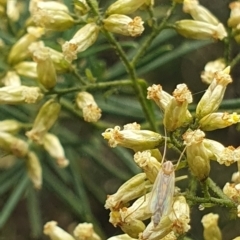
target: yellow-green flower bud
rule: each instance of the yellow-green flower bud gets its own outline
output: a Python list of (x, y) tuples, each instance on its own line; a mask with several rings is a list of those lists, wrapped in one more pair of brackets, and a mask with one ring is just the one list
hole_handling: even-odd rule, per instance
[(18, 21), (20, 14), (20, 9), (18, 5), (17, 4), (17, 0), (10, 0), (12, 1), (7, 1), (6, 11), (7, 15), (7, 16), (10, 20), (14, 22)]
[(145, 225), (142, 221), (134, 219), (129, 220), (131, 221), (121, 222), (120, 227), (121, 228), (123, 232), (127, 233), (130, 237), (137, 239), (140, 233), (145, 229)]
[(190, 209), (188, 205), (184, 196), (179, 196), (174, 199), (172, 212), (169, 215), (170, 220), (171, 220), (173, 225), (172, 229), (177, 235), (181, 235), (189, 231), (191, 227), (190, 228), (189, 222), (190, 224)]
[(37, 1), (35, 5), (31, 10), (32, 19), (36, 25), (51, 30), (59, 31), (63, 31), (72, 27), (74, 23), (74, 19), (71, 17), (68, 9), (67, 6), (59, 2), (53, 1), (43, 2), (45, 1)]
[(106, 30), (111, 32), (127, 36), (136, 37), (140, 35), (141, 35), (144, 30), (143, 23), (144, 23), (141, 18), (142, 17), (138, 17), (138, 16), (133, 19), (125, 15), (117, 14), (112, 14), (107, 18), (103, 20), (103, 25)]
[(44, 47), (42, 47), (33, 52), (33, 58), (34, 60), (37, 64), (37, 68), (38, 80), (46, 89), (50, 89), (54, 87), (56, 85), (57, 79), (56, 71), (48, 49)]
[(186, 85), (187, 84), (179, 84), (173, 93), (173, 97), (168, 104), (165, 109), (164, 119), (163, 121), (165, 128), (166, 126), (167, 131), (173, 131), (178, 128), (191, 121), (192, 117), (189, 111), (188, 110), (188, 104), (192, 102), (192, 96)]
[(51, 59), (57, 72), (58, 73), (62, 73), (67, 71), (70, 69), (71, 65), (69, 62), (64, 59), (64, 56), (62, 52), (59, 52), (49, 47), (45, 47), (44, 43), (43, 41), (39, 41), (31, 44), (28, 48), (34, 58), (35, 58), (36, 52), (41, 54), (42, 50), (44, 52), (48, 51), (49, 56)]
[(101, 240), (101, 239), (95, 231), (94, 232), (93, 224), (89, 223), (81, 223), (77, 225), (77, 226), (74, 230), (74, 235), (76, 238), (76, 240), (84, 240), (82, 239), (91, 240)]
[(147, 99), (151, 99), (151, 100), (155, 101), (155, 102), (161, 110), (165, 111), (165, 109), (170, 102), (173, 98), (170, 94), (162, 90), (162, 86), (159, 84), (157, 85), (153, 84), (152, 86), (147, 88), (148, 93), (147, 94)]
[(230, 114), (226, 112), (223, 113), (219, 112), (215, 112), (217, 113), (212, 113), (205, 116), (199, 121), (200, 128), (204, 131), (211, 131), (213, 130), (225, 128), (234, 124), (236, 124), (240, 122), (240, 115), (239, 115), (235, 112), (231, 114)]
[(51, 222), (47, 222), (44, 226), (44, 231), (43, 229), (44, 234), (49, 236), (51, 239), (52, 240), (75, 240), (72, 236), (61, 228), (57, 226), (57, 222), (53, 221), (49, 221)]
[(106, 13), (107, 15), (116, 14), (130, 14), (134, 12), (146, 2), (146, 0), (119, 0), (110, 5), (108, 9), (107, 8)]
[(37, 63), (29, 61), (25, 61), (21, 62), (15, 65), (14, 68), (19, 75), (22, 76), (32, 79), (37, 79)]
[(48, 48), (49, 54), (54, 64), (55, 70), (56, 68), (57, 73), (62, 73), (68, 71), (69, 71), (69, 70), (71, 66), (71, 64), (67, 61), (66, 60), (64, 57), (63, 53), (61, 52), (59, 52), (51, 48), (47, 47), (46, 46), (47, 50)]
[(128, 234), (120, 234), (122, 235), (117, 235), (109, 238), (106, 240), (135, 240), (135, 238), (131, 238)]
[(134, 157), (134, 161), (136, 162), (138, 166), (142, 168), (142, 169), (146, 174), (151, 183), (154, 183), (155, 180), (161, 167), (161, 165), (155, 157), (151, 156), (151, 152), (148, 150), (146, 151), (140, 152), (135, 153)]
[(147, 226), (145, 230), (139, 235), (139, 239), (142, 240), (153, 240), (164, 239), (164, 237), (167, 237), (171, 232), (172, 227), (172, 223), (168, 216), (163, 216), (159, 224), (158, 224), (155, 228), (152, 220)]
[(50, 99), (42, 106), (37, 115), (34, 122), (33, 127), (31, 130), (26, 133), (27, 136), (34, 141), (35, 141), (40, 144), (42, 144), (45, 135), (48, 131), (54, 124), (58, 118), (61, 108), (61, 107), (60, 103), (53, 99)]
[(219, 24), (219, 20), (206, 8), (199, 4), (200, 3), (196, 0), (184, 0), (183, 3), (183, 11), (190, 14), (194, 20), (200, 21), (208, 23), (215, 25), (217, 25)]
[(14, 155), (14, 156), (21, 157), (21, 158), (26, 156), (28, 152), (28, 144), (24, 141), (16, 137), (9, 133), (5, 132), (0, 132), (0, 149), (7, 153), (10, 153)]
[(227, 38), (227, 33), (223, 25), (224, 24), (219, 23), (218, 25), (214, 25), (209, 23), (199, 21), (191, 20), (182, 20), (175, 22), (175, 28), (178, 33), (183, 36), (187, 38), (204, 40), (213, 39), (218, 40), (216, 39), (223, 40), (226, 36)]
[(0, 132), (6, 132), (10, 133), (15, 134), (22, 128), (22, 124), (16, 120), (9, 120), (11, 119), (7, 120), (0, 121)]
[(0, 104), (12, 104), (29, 103), (29, 104), (38, 102), (39, 101), (42, 99), (43, 95), (40, 88), (38, 87), (17, 86), (16, 86), (7, 86), (9, 87), (4, 87), (0, 88)]
[(155, 0), (145, 0), (145, 4), (144, 2), (145, 6), (154, 6), (155, 2)]
[(82, 109), (83, 115), (84, 120), (87, 122), (96, 122), (100, 119), (101, 115), (101, 110), (98, 106), (93, 97), (90, 93), (86, 92), (79, 92), (77, 96), (76, 101), (78, 108)]
[(138, 238), (138, 236), (145, 228), (145, 224), (141, 221), (132, 217), (130, 212), (129, 214), (126, 207), (123, 208), (119, 210), (121, 211), (118, 212), (114, 211), (110, 213), (110, 217), (109, 222), (113, 224), (114, 227), (119, 226), (122, 230), (123, 232), (127, 233), (130, 237), (137, 238)]
[(57, 136), (53, 135), (55, 134), (46, 133), (43, 139), (43, 146), (45, 150), (49, 153), (49, 155), (55, 159), (59, 167), (63, 168), (67, 166), (68, 166), (69, 162), (68, 159), (66, 159), (65, 155), (64, 150)]
[(90, 9), (87, 3), (86, 4), (86, 0), (74, 0), (74, 6), (76, 10), (76, 11), (80, 13), (80, 15), (84, 15), (88, 13)]
[(146, 184), (151, 182), (148, 181), (145, 173), (139, 173), (127, 181), (120, 187), (116, 193), (112, 195), (108, 195), (105, 205), (106, 210), (107, 209), (116, 210), (120, 208), (120, 207), (128, 202), (141, 196), (145, 193), (146, 189)]
[(134, 201), (132, 205), (131, 206), (127, 208), (125, 207), (119, 210), (119, 214), (121, 215), (121, 219), (127, 222), (131, 221), (131, 219), (139, 220), (143, 221), (150, 218), (152, 214), (150, 213), (149, 208), (149, 202), (151, 195), (151, 193), (147, 193), (145, 196), (145, 194), (141, 197)]
[(209, 114), (213, 112), (217, 111), (222, 101), (227, 85), (232, 82), (232, 79), (230, 75), (229, 76), (230, 71), (230, 67), (226, 67), (223, 71), (219, 71), (215, 73), (215, 75), (214, 79), (202, 97), (197, 106), (196, 111), (197, 118), (200, 119)]
[(203, 236), (204, 236), (204, 240), (222, 240), (222, 237), (220, 229), (218, 226), (218, 222), (219, 216), (218, 214), (209, 213), (209, 214), (203, 216), (202, 221), (201, 221), (203, 225), (204, 229)]
[(204, 70), (201, 74), (201, 79), (204, 83), (209, 84), (213, 81), (215, 73), (215, 72), (220, 71), (221, 71), (226, 68), (226, 64), (224, 59), (221, 58), (214, 61), (211, 61), (206, 64), (204, 68)]
[(42, 169), (39, 160), (37, 156), (34, 152), (30, 151), (27, 155), (26, 160), (27, 173), (33, 184), (36, 189), (40, 189), (42, 185)]
[(240, 184), (231, 183), (227, 182), (223, 188), (223, 193), (228, 197), (235, 202), (239, 202), (240, 200)]
[(208, 152), (209, 158), (212, 160), (219, 160), (223, 151), (224, 151), (225, 147), (220, 143), (216, 141), (209, 139), (204, 139), (203, 142), (204, 146)]
[(42, 36), (44, 32), (42, 28), (36, 27), (28, 27), (27, 29), (28, 33), (27, 33), (16, 42), (11, 49), (9, 54), (8, 57), (8, 63), (11, 64), (15, 64), (25, 59), (30, 56), (30, 52), (28, 50), (29, 45), (35, 41)]
[(193, 175), (197, 177), (200, 181), (204, 181), (208, 176), (210, 171), (209, 154), (203, 143), (203, 140), (205, 136), (204, 132), (198, 129), (198, 130), (187, 132), (183, 135), (184, 142), (187, 146), (186, 149), (187, 159), (189, 167)]
[(120, 130), (120, 126), (115, 126), (113, 130), (113, 128), (106, 129), (106, 131), (102, 134), (103, 138), (108, 140), (108, 143), (110, 147), (115, 147), (118, 145), (124, 147), (133, 149), (135, 152), (140, 151), (148, 150), (157, 148), (163, 141), (163, 139), (161, 135), (152, 131), (148, 130), (124, 130), (126, 129)]
[(19, 75), (14, 71), (8, 71), (5, 76), (1, 79), (1, 82), (6, 86), (19, 86), (21, 85), (21, 81)]
[(64, 55), (66, 60), (70, 62), (72, 62), (72, 60), (77, 59), (77, 53), (85, 51), (88, 48), (97, 40), (98, 35), (99, 31), (99, 27), (94, 23), (91, 23), (87, 24), (78, 31), (73, 37), (70, 41), (66, 41), (62, 46), (63, 55)]
[(231, 9), (230, 18), (228, 20), (228, 26), (233, 28), (237, 27), (240, 23), (240, 2), (238, 1), (234, 1), (229, 4), (229, 8)]

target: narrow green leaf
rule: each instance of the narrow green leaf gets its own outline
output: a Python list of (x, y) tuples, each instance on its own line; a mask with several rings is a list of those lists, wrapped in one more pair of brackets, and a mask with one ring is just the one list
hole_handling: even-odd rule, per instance
[(10, 196), (7, 200), (1, 212), (0, 213), (0, 229), (3, 227), (6, 222), (17, 204), (21, 197), (27, 186), (30, 182), (28, 176), (25, 174), (19, 182), (18, 184)]

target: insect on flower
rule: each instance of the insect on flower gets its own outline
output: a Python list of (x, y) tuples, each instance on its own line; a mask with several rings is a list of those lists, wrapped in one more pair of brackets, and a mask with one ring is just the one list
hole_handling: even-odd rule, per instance
[[(175, 169), (173, 163), (170, 161), (163, 162), (165, 160), (166, 150), (166, 145), (167, 147), (166, 140), (165, 141), (164, 152), (162, 160), (162, 167), (159, 171), (159, 172), (153, 186), (150, 198), (149, 205), (149, 210), (152, 214), (152, 222), (155, 229), (160, 222), (162, 217), (167, 215), (171, 211), (173, 202), (174, 191), (175, 187)], [(185, 149), (184, 149), (180, 156), (176, 166), (177, 167), (185, 151)], [(166, 128), (165, 131), (165, 136), (167, 136), (166, 133)]]

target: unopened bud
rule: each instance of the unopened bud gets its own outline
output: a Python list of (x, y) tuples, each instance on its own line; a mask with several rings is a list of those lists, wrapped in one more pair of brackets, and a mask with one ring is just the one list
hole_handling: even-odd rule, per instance
[(19, 75), (14, 71), (8, 71), (5, 76), (1, 79), (1, 82), (6, 86), (19, 86), (21, 85), (21, 81)]
[(197, 177), (200, 181), (204, 181), (208, 176), (210, 171), (209, 154), (203, 143), (203, 140), (205, 136), (204, 131), (203, 133), (200, 129), (190, 132), (186, 132), (183, 136), (184, 142), (187, 146), (186, 149), (188, 165), (193, 175)]
[(39, 160), (37, 156), (34, 152), (33, 152), (32, 151), (27, 154), (26, 161), (27, 170), (29, 177), (31, 180), (33, 184), (36, 189), (40, 189), (42, 185), (42, 169)]
[(235, 112), (231, 114), (230, 114), (226, 112), (223, 113), (219, 112), (215, 112), (217, 113), (212, 113), (207, 115), (200, 119), (199, 123), (202, 130), (205, 131), (213, 131), (213, 130), (225, 128), (234, 124), (236, 124), (240, 122), (240, 115), (239, 115)]
[(172, 225), (172, 223), (168, 216), (164, 215), (166, 216), (163, 216), (159, 224), (158, 224), (155, 228), (152, 220), (147, 226), (145, 230), (139, 235), (139, 239), (142, 240), (153, 240), (164, 239), (165, 236), (167, 240), (167, 236), (171, 233)]
[(74, 6), (76, 10), (76, 11), (80, 13), (80, 15), (84, 15), (88, 13), (90, 9), (87, 3), (86, 4), (86, 0), (74, 0)]
[(58, 118), (61, 108), (61, 106), (58, 102), (53, 99), (50, 99), (42, 106), (37, 115), (34, 122), (33, 127), (31, 130), (26, 133), (27, 136), (34, 141), (35, 141), (40, 144), (42, 144), (44, 136), (48, 131), (54, 124)]
[(186, 38), (203, 40), (214, 39), (218, 40), (216, 39), (223, 40), (226, 36), (227, 38), (227, 33), (223, 25), (224, 24), (219, 23), (218, 25), (214, 25), (209, 23), (199, 21), (191, 20), (181, 20), (176, 22), (175, 23), (175, 28), (178, 33)]
[[(49, 47), (45, 47), (44, 42), (40, 41), (39, 41), (31, 44), (28, 49), (30, 49), (29, 50), (33, 56), (34, 59), (34, 57), (38, 58), (38, 57), (34, 55), (39, 55), (39, 50), (40, 52), (40, 57), (41, 55), (41, 51), (46, 52), (47, 49), (48, 53), (48, 54), (52, 61), (57, 72), (57, 73), (61, 73), (65, 72), (69, 70), (71, 66), (69, 62), (65, 60), (64, 56), (62, 52), (59, 52)], [(37, 54), (35, 54), (35, 52), (36, 50)]]
[(43, 47), (33, 52), (33, 58), (34, 60), (37, 64), (37, 68), (38, 80), (46, 89), (50, 89), (54, 87), (56, 85), (57, 79), (56, 71), (48, 49), (44, 47)]
[(51, 222), (47, 222), (44, 226), (44, 231), (43, 229), (44, 234), (49, 236), (51, 239), (52, 240), (75, 240), (72, 236), (61, 228), (57, 226), (57, 222), (53, 221), (49, 221)]
[(12, 1), (7, 1), (7, 12), (6, 12), (9, 19), (14, 22), (18, 21), (20, 15), (19, 6), (17, 6), (17, 2), (18, 4), (17, 0), (10, 0)]
[(106, 13), (107, 15), (116, 14), (129, 14), (134, 12), (145, 3), (146, 0), (119, 0), (110, 5), (108, 9), (107, 8)]
[(90, 93), (86, 92), (79, 92), (76, 99), (77, 106), (81, 109), (82, 109), (84, 120), (87, 122), (96, 122), (100, 119), (101, 115), (101, 110), (98, 106), (93, 97)]
[(124, 147), (133, 149), (135, 152), (140, 151), (142, 151), (157, 148), (163, 141), (163, 139), (161, 135), (152, 131), (148, 130), (124, 130), (126, 129), (120, 130), (120, 126), (115, 126), (114, 128), (110, 128), (105, 131), (102, 135), (104, 138), (108, 140), (108, 143), (110, 147), (115, 147), (118, 145)]
[(151, 99), (152, 100), (158, 105), (161, 110), (165, 111), (166, 108), (168, 104), (169, 104), (173, 97), (168, 93), (162, 90), (162, 86), (160, 84), (158, 85), (153, 84), (152, 86), (147, 88), (148, 93), (147, 94), (147, 99)]
[(99, 27), (94, 23), (90, 23), (88, 24), (87, 24), (78, 31), (73, 37), (70, 41), (66, 41), (62, 46), (62, 50), (66, 60), (70, 62), (72, 62), (72, 60), (77, 59), (77, 53), (82, 52), (84, 51), (94, 43), (97, 39), (99, 31)]
[(38, 27), (28, 27), (27, 31), (29, 32), (27, 33), (15, 43), (11, 49), (9, 54), (8, 56), (8, 60), (9, 64), (15, 64), (25, 59), (30, 56), (30, 52), (28, 50), (29, 45), (35, 41), (42, 36), (43, 32), (43, 29)]
[(42, 1), (38, 1), (35, 5), (31, 10), (31, 14), (34, 22), (36, 25), (50, 30), (61, 31), (68, 29), (73, 26), (74, 22), (73, 18), (70, 15), (68, 8), (63, 4), (59, 2), (51, 1), (46, 2)]
[(168, 104), (165, 109), (164, 119), (163, 121), (167, 131), (173, 131), (178, 128), (190, 122), (192, 118), (191, 114), (188, 110), (188, 104), (192, 102), (192, 95), (185, 84), (178, 84), (176, 89), (175, 89), (173, 93), (173, 97)]
[(209, 139), (204, 139), (203, 142), (204, 146), (208, 152), (209, 157), (211, 160), (215, 160), (219, 161), (219, 160), (221, 157), (221, 155), (225, 148), (222, 144), (216, 141)]
[(226, 68), (226, 64), (224, 60), (224, 59), (219, 58), (221, 59), (214, 60), (216, 61), (211, 61), (206, 64), (204, 68), (204, 70), (201, 74), (201, 79), (204, 83), (209, 84), (213, 81), (215, 74), (215, 72), (220, 71), (221, 71)]
[(7, 120), (0, 121), (0, 132), (6, 132), (10, 133), (15, 134), (22, 128), (22, 124), (16, 120), (9, 120), (11, 119)]
[(142, 18), (137, 16), (133, 19), (125, 15), (117, 14), (112, 14), (107, 18), (103, 20), (104, 26), (104, 28), (108, 31), (119, 34), (127, 36), (135, 37), (141, 35), (144, 30)]
[(132, 238), (127, 234), (120, 234), (122, 235), (117, 235), (109, 238), (106, 240), (133, 240), (136, 238)]
[(217, 240), (222, 240), (221, 232), (218, 226), (218, 222), (219, 216), (218, 214), (209, 213), (209, 214), (203, 216), (202, 221), (201, 221), (203, 225), (204, 229), (203, 236), (204, 234), (204, 240), (212, 240), (214, 235), (214, 239)]
[(240, 2), (238, 1), (234, 1), (229, 4), (229, 8), (231, 9), (230, 18), (228, 20), (228, 26), (232, 28), (236, 28), (240, 23)]
[(129, 218), (124, 221), (119, 224), (121, 225), (119, 225), (123, 232), (127, 233), (130, 237), (137, 239), (140, 233), (144, 231), (145, 227), (145, 224), (141, 221), (136, 219), (130, 218)]
[(115, 194), (111, 195), (108, 196), (105, 204), (105, 208), (107, 209), (116, 210), (120, 208), (122, 204), (124, 204), (143, 195), (145, 192), (145, 188), (148, 181), (145, 173), (139, 173), (124, 183), (118, 190)]
[(66, 159), (65, 155), (64, 150), (57, 136), (53, 135), (55, 134), (46, 133), (43, 139), (43, 146), (45, 150), (49, 153), (49, 155), (55, 159), (59, 167), (63, 168), (67, 166), (68, 166), (69, 162), (68, 159)]
[(78, 224), (76, 228), (74, 230), (74, 235), (76, 238), (76, 240), (101, 240), (97, 233), (95, 233), (93, 226), (93, 224), (89, 223), (80, 223), (82, 224)]
[(200, 119), (209, 114), (213, 112), (217, 111), (222, 101), (227, 85), (232, 82), (232, 79), (229, 73), (230, 73), (230, 67), (226, 67), (223, 71), (219, 71), (215, 73), (215, 75), (214, 79), (202, 97), (197, 106), (196, 111), (197, 118)]
[(151, 193), (147, 193), (147, 194), (142, 196), (135, 200), (131, 206), (127, 208), (125, 207), (119, 210), (119, 212), (121, 216), (122, 221), (128, 222), (132, 220), (130, 219), (134, 219), (143, 221), (150, 218), (152, 214), (150, 213), (149, 206), (149, 202), (151, 195)]
[(29, 103), (29, 104), (38, 102), (39, 101), (42, 99), (43, 95), (40, 88), (38, 87), (17, 86), (16, 86), (7, 86), (9, 87), (4, 87), (0, 88), (0, 104), (12, 104)]
[(139, 168), (140, 166), (146, 174), (151, 183), (154, 183), (155, 180), (161, 167), (161, 165), (155, 157), (151, 156), (151, 153), (148, 149), (147, 151), (139, 152), (135, 153), (134, 157), (134, 161), (138, 164)]
[(22, 76), (32, 79), (37, 79), (37, 63), (30, 61), (24, 61), (19, 63), (15, 65), (14, 64), (14, 68), (19, 75)]
[(169, 218), (171, 219), (173, 226), (172, 230), (178, 235), (181, 235), (189, 231), (191, 227), (190, 228), (189, 222), (190, 224), (190, 209), (188, 205), (184, 196), (179, 196), (174, 199), (172, 212), (169, 214)]
[(16, 137), (9, 133), (5, 132), (0, 132), (0, 149), (6, 152), (6, 153), (10, 153), (18, 157), (25, 157), (28, 152), (28, 144), (24, 141)]
[(190, 14), (194, 20), (200, 21), (208, 23), (215, 25), (219, 25), (219, 21), (208, 9), (201, 5), (199, 3), (197, 0), (184, 0), (183, 3), (183, 11)]

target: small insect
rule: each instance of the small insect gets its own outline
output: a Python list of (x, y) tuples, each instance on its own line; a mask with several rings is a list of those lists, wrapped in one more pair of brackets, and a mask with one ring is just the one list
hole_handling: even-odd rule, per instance
[(162, 216), (166, 215), (170, 212), (172, 205), (174, 192), (175, 184), (175, 176), (174, 167), (171, 161), (165, 161), (167, 162), (163, 163), (162, 167), (159, 172), (153, 186), (152, 193), (150, 197), (150, 200), (149, 209), (152, 214), (152, 219), (154, 227), (156, 227), (159, 223), (162, 217)]
[[(155, 229), (161, 220), (162, 216), (166, 215), (171, 211), (172, 207), (174, 193), (175, 185), (175, 171), (174, 166), (171, 161), (167, 161), (163, 163), (162, 164), (162, 168), (160, 169), (156, 179), (153, 186), (152, 191), (150, 198), (149, 205), (149, 209), (152, 214), (152, 221)], [(165, 139), (164, 153), (163, 156), (163, 161), (165, 160), (166, 148), (167, 144)], [(186, 148), (185, 148), (181, 154), (179, 158), (178, 162), (176, 166), (178, 165), (184, 153)], [(166, 133), (166, 128), (165, 131), (165, 136), (167, 136)]]

